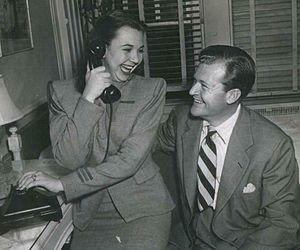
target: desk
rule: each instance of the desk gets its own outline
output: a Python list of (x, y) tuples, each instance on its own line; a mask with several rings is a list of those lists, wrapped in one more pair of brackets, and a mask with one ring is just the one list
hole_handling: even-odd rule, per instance
[[(0, 250), (5, 250), (60, 250), (73, 230), (72, 217), (72, 209), (71, 204), (65, 204), (61, 197), (57, 196), (62, 209), (63, 217), (60, 222), (56, 222), (52, 221), (48, 222), (42, 222), (41, 224), (15, 229), (8, 232), (0, 236)], [(61, 176), (67, 174), (68, 171), (57, 165), (54, 159), (43, 159), (41, 160), (28, 160), (22, 161), (23, 173), (30, 171), (40, 170), (54, 176)], [(7, 185), (15, 184), (19, 175), (11, 172), (7, 172)]]

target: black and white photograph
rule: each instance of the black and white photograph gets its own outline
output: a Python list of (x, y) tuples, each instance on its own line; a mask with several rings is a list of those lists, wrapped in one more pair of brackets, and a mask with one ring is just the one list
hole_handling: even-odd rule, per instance
[(300, 176), (299, 172), (300, 152), (300, 0), (0, 0), (0, 250), (300, 250)]

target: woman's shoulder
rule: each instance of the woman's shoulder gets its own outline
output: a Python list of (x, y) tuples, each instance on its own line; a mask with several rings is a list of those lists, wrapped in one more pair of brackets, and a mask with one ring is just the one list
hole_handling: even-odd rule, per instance
[(146, 77), (139, 75), (134, 75), (134, 78), (133, 79), (137, 81), (142, 81), (146, 83), (148, 83), (151, 84), (149, 83), (165, 84), (165, 80), (163, 78), (157, 77)]
[(57, 80), (53, 81), (50, 83), (52, 86), (54, 91), (69, 91), (74, 90), (72, 91), (77, 91), (77, 79), (75, 78), (71, 78), (73, 79), (61, 80)]
[(50, 87), (51, 93), (55, 93), (58, 96), (63, 96), (67, 95), (68, 96), (73, 95), (77, 96), (80, 95), (79, 90), (78, 92), (77, 86), (78, 80), (75, 78), (71, 79), (65, 80), (56, 80), (49, 83)]
[(149, 77), (144, 77), (139, 75), (135, 75), (133, 79), (132, 79), (137, 89), (143, 89), (144, 92), (148, 92), (152, 90), (155, 91), (165, 91), (166, 89), (166, 82), (163, 78)]
[(77, 80), (75, 77), (74, 79), (62, 80), (58, 80), (50, 82), (48, 87), (49, 95), (53, 97), (53, 96), (62, 103), (66, 102), (67, 103), (76, 103), (78, 99), (79, 99), (81, 95), (77, 89)]

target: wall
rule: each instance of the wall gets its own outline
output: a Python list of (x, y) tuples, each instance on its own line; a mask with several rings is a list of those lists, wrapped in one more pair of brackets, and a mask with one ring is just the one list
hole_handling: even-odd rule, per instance
[(16, 105), (21, 109), (21, 111), (27, 114), (42, 103), (46, 101), (46, 84), (51, 79), (57, 79), (59, 78), (56, 54), (52, 25), (49, 3), (49, 0), (29, 0), (29, 9), (31, 17), (32, 32), (34, 48), (30, 50), (2, 57), (0, 57), (0, 74), (2, 74), (8, 91)]
[(207, 46), (217, 44), (226, 44), (230, 45), (232, 43), (231, 34), (230, 4), (231, 0), (203, 0), (204, 23), (205, 31), (204, 29), (205, 37), (205, 45)]
[[(48, 117), (46, 101), (46, 86), (48, 81), (52, 79), (59, 79), (59, 73), (52, 24), (50, 9), (49, 0), (29, 0), (29, 7), (32, 30), (34, 48), (30, 50), (2, 57), (0, 57), (0, 73), (4, 78), (5, 84), (10, 95), (14, 102), (25, 115), (25, 117), (16, 123), (23, 138), (24, 159), (36, 158), (40, 150), (44, 148), (49, 143), (48, 128)], [(5, 140), (6, 138), (2, 136), (0, 139)], [(10, 125), (5, 127), (7, 131)]]

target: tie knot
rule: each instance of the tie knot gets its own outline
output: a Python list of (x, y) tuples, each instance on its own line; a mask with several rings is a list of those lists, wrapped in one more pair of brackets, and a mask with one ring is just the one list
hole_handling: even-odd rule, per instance
[(208, 130), (207, 137), (211, 138), (217, 131), (213, 128), (209, 126), (208, 125), (208, 129), (207, 132)]

